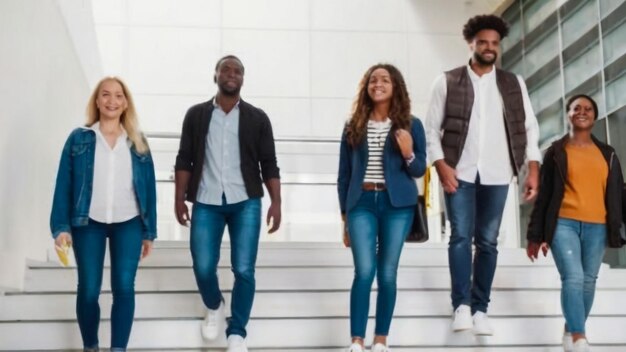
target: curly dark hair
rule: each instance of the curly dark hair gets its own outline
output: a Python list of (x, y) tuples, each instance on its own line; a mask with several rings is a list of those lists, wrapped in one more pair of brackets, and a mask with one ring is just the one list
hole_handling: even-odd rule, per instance
[(477, 16), (470, 18), (463, 28), (463, 33), (464, 39), (468, 42), (472, 41), (476, 34), (482, 30), (487, 29), (491, 29), (497, 31), (499, 34), (501, 39), (505, 38), (509, 32), (509, 27), (508, 23), (501, 18), (495, 15), (477, 15)]
[(356, 98), (353, 104), (353, 112), (347, 124), (346, 134), (348, 142), (351, 146), (356, 146), (361, 143), (367, 132), (367, 125), (370, 115), (374, 108), (374, 104), (367, 90), (371, 75), (376, 70), (380, 68), (387, 70), (389, 72), (393, 88), (390, 107), (389, 116), (392, 123), (392, 130), (409, 128), (411, 121), (411, 103), (405, 81), (399, 70), (394, 66), (390, 64), (379, 63), (369, 68), (364, 75), (359, 84), (359, 90)]

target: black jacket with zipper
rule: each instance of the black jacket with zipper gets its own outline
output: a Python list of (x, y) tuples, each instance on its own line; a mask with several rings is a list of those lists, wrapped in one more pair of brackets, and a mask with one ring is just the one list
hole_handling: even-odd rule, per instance
[[(552, 144), (546, 152), (540, 174), (540, 184), (539, 193), (532, 212), (527, 234), (528, 241), (537, 243), (546, 242), (551, 245), (554, 235), (568, 177), (567, 172), (567, 157), (565, 147), (570, 136), (566, 135)], [(620, 164), (614, 149), (610, 146), (598, 140), (592, 136), (593, 141), (600, 150), (609, 168), (604, 200), (607, 213), (606, 221), (607, 231), (607, 243), (609, 247), (617, 248), (626, 243), (620, 236), (620, 230), (623, 214), (622, 195), (624, 190), (623, 177)]]

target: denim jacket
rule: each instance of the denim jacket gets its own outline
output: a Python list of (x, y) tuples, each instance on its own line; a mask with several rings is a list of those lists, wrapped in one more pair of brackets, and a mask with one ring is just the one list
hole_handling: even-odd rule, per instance
[[(385, 182), (391, 203), (395, 207), (413, 206), (417, 203), (418, 191), (414, 178), (418, 178), (424, 175), (426, 168), (426, 145), (424, 128), (420, 120), (413, 116), (410, 131), (413, 141), (413, 150), (415, 158), (408, 166), (402, 156), (395, 142), (394, 129), (390, 131), (386, 139), (383, 152), (383, 170)], [(344, 129), (341, 140), (339, 169), (337, 183), (341, 214), (349, 212), (357, 203), (362, 193), (362, 185), (365, 175), (369, 155), (366, 138), (356, 147), (350, 146), (347, 140), (346, 129)]]
[[(72, 227), (84, 226), (88, 224), (93, 184), (93, 176), (96, 140), (95, 132), (87, 128), (77, 128), (69, 136), (63, 149), (56, 181), (55, 189), (50, 220), (51, 233), (55, 239), (61, 232), (72, 232)], [(156, 236), (156, 185), (153, 161), (150, 152), (140, 155), (132, 145), (130, 149), (132, 164), (133, 184), (143, 226), (143, 239), (154, 240)]]

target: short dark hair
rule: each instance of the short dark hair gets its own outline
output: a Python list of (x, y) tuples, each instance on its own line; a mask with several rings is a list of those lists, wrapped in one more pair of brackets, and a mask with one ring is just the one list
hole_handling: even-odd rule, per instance
[(477, 16), (470, 18), (463, 28), (463, 33), (464, 39), (468, 42), (472, 41), (478, 32), (482, 30), (489, 29), (496, 30), (499, 34), (501, 39), (505, 38), (509, 32), (509, 27), (508, 23), (498, 16), (494, 15), (477, 15)]
[(226, 60), (231, 59), (233, 59), (239, 62), (239, 65), (240, 63), (242, 73), (245, 73), (245, 69), (243, 64), (242, 62), (237, 56), (233, 55), (225, 55), (217, 61), (215, 68), (215, 72), (217, 72), (221, 63)]
[(599, 113), (597, 104), (594, 99), (589, 96), (585, 94), (577, 94), (573, 96), (572, 96), (567, 100), (566, 107), (566, 111), (569, 111), (571, 106), (575, 100), (580, 99), (578, 98), (583, 98), (589, 101), (592, 105), (594, 111), (595, 117), (594, 115), (594, 120), (597, 120), (599, 116), (598, 117)]

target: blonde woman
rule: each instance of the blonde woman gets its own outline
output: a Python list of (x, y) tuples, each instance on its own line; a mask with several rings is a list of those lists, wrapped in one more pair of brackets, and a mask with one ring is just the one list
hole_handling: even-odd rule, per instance
[(99, 82), (92, 94), (87, 107), (87, 121), (85, 127), (76, 128), (68, 137), (62, 152), (56, 183), (50, 222), (52, 234), (57, 246), (72, 246), (75, 254), (78, 276), (76, 312), (85, 351), (99, 351), (98, 330), (100, 315), (98, 300), (100, 294), (107, 237), (109, 241), (113, 303), (111, 315), (111, 351), (125, 351), (129, 338), (134, 315), (134, 280), (140, 258), (146, 257), (151, 251), (153, 241), (156, 237), (156, 191), (153, 161), (147, 144), (138, 128), (138, 123), (133, 101), (127, 86), (118, 77), (107, 77)]

